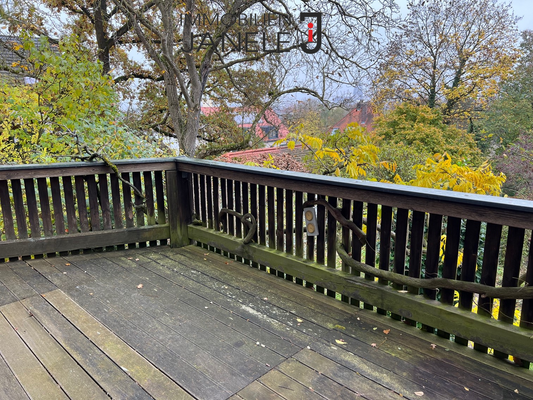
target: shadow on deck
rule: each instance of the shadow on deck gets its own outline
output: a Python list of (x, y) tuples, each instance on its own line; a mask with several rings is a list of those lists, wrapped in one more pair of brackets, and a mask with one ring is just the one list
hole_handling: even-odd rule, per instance
[(436, 336), (424, 334), (414, 327), (341, 302), (195, 246), (177, 249), (160, 247), (10, 262), (0, 266), (0, 399), (63, 398), (84, 399), (113, 398), (208, 399), (349, 399), (353, 398), (498, 399), (533, 398), (533, 379), (527, 371)]

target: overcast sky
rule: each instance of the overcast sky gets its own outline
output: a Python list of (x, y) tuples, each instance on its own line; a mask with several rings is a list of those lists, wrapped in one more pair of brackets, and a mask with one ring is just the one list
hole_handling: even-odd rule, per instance
[[(515, 15), (522, 18), (518, 23), (518, 29), (523, 30), (528, 29), (533, 30), (533, 11), (532, 13), (533, 0), (504, 0), (503, 3), (506, 3), (510, 2), (513, 8)], [(403, 14), (407, 11), (406, 5), (408, 0), (396, 0), (396, 2), (401, 8)]]

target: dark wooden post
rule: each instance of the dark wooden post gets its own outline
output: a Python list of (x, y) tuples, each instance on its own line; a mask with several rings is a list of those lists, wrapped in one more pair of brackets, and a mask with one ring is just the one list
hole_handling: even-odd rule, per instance
[(170, 233), (170, 243), (171, 247), (182, 247), (190, 244), (190, 240), (188, 234), (188, 226), (192, 221), (192, 214), (190, 196), (191, 198), (191, 186), (192, 182), (190, 173), (174, 171), (166, 171), (167, 193)]

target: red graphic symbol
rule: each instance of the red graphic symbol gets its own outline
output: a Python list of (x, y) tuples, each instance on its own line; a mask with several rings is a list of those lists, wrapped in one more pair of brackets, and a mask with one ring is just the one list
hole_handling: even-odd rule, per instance
[(313, 23), (309, 23), (308, 26), (309, 30), (308, 31), (308, 42), (311, 43), (313, 42), (313, 29), (314, 25)]

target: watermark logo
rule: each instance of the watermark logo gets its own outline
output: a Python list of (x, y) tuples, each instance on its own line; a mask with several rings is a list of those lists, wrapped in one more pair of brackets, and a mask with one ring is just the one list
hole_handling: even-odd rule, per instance
[[(300, 12), (300, 22), (304, 22), (307, 18), (311, 18), (316, 19), (316, 28), (312, 21), (308, 23), (307, 42), (300, 43), (300, 47), (306, 54), (313, 54), (317, 52), (321, 49), (321, 45), (322, 19), (322, 13), (316, 12)], [(307, 45), (314, 42), (315, 46), (310, 49)]]
[[(296, 38), (300, 35), (295, 35), (290, 32), (291, 23), (280, 16), (272, 13), (266, 13), (261, 15), (253, 14), (241, 14), (235, 17), (225, 14), (221, 16), (217, 14), (198, 14), (194, 16), (190, 14), (180, 15), (178, 22), (180, 26), (186, 23), (197, 30), (190, 33), (190, 38), (184, 39), (183, 44), (183, 50), (187, 52), (198, 51), (214, 44), (212, 31), (221, 23), (227, 25), (236, 24), (239, 29), (223, 33), (221, 41), (221, 51), (226, 52), (236, 52), (255, 53), (261, 51), (268, 53), (281, 53), (291, 49), (283, 45), (290, 45), (291, 37), (297, 41), (292, 47), (298, 47), (307, 54), (317, 53), (321, 48), (322, 18), (322, 13), (316, 12), (301, 12), (299, 18), (300, 22), (310, 21), (304, 30), (304, 37), (301, 43)], [(272, 33), (272, 29), (277, 30)]]

